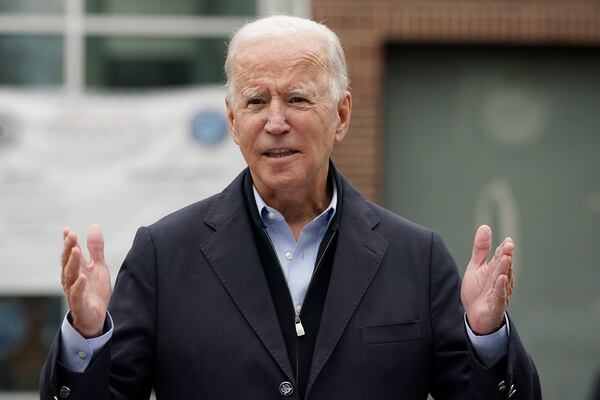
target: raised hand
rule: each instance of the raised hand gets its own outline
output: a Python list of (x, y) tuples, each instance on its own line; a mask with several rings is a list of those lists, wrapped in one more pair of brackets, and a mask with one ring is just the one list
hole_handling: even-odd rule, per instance
[(101, 335), (111, 294), (111, 286), (109, 270), (104, 258), (104, 241), (100, 225), (91, 225), (88, 230), (87, 245), (91, 260), (86, 260), (78, 243), (76, 234), (69, 228), (63, 229), (64, 245), (61, 262), (62, 266), (61, 281), (66, 298), (70, 308), (73, 327), (84, 337), (91, 338)]
[(497, 330), (502, 325), (504, 313), (508, 305), (514, 286), (514, 279), (512, 271), (512, 257), (514, 249), (514, 244), (511, 238), (506, 238), (497, 248), (491, 260), (487, 262), (488, 255), (492, 245), (492, 233), (490, 227), (482, 224), (477, 230), (474, 241), (471, 259), (464, 274), (461, 291), (461, 299), (466, 312), (469, 324), (473, 332), (480, 335), (490, 334)]

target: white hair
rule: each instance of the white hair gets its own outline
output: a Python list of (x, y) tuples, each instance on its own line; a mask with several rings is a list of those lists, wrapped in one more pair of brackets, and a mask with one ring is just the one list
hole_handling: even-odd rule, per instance
[(336, 103), (340, 100), (343, 94), (349, 88), (349, 81), (344, 53), (337, 35), (325, 25), (308, 19), (281, 15), (262, 18), (248, 23), (241, 27), (233, 36), (229, 44), (225, 64), (227, 95), (229, 101), (233, 103), (235, 90), (233, 83), (235, 68), (235, 61), (237, 54), (247, 41), (260, 39), (290, 38), (305, 42), (306, 36), (310, 35), (323, 43), (325, 54), (324, 60), (329, 78), (330, 94)]

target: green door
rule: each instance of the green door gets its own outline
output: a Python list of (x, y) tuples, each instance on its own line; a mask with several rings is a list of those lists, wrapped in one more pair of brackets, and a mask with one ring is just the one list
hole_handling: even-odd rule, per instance
[(384, 200), (386, 206), (399, 214), (438, 231), (443, 235), (462, 273), (470, 255), (473, 233), (479, 224), (486, 223), (492, 226), (497, 244), (501, 236), (511, 235), (516, 243), (516, 289), (509, 311), (540, 372), (545, 399), (588, 399), (594, 379), (600, 379), (600, 220), (600, 48), (405, 46), (389, 46), (385, 96), (385, 157)]

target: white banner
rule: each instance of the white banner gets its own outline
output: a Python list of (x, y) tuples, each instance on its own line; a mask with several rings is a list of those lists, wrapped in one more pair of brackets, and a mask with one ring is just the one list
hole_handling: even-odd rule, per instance
[(221, 88), (192, 88), (178, 91), (68, 96), (61, 93), (47, 93), (0, 90), (0, 294), (19, 293), (55, 293), (61, 291), (59, 257), (62, 246), (62, 227), (68, 226), (76, 230), (83, 245), (88, 224), (98, 223), (103, 227), (106, 241), (106, 255), (111, 267), (113, 280), (130, 246), (137, 227), (150, 224), (168, 213), (219, 191), (244, 168), (245, 164), (227, 129), (224, 102), (225, 91)]

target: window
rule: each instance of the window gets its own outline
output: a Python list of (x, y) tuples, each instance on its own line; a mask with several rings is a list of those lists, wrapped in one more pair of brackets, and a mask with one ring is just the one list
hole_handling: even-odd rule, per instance
[(62, 84), (62, 75), (63, 67), (62, 62), (63, 40), (59, 37), (25, 36), (0, 36), (0, 60), (7, 60), (0, 64), (0, 85), (33, 85), (37, 86), (58, 85)]
[(93, 88), (134, 88), (189, 85), (194, 84), (219, 83), (224, 82), (223, 67), (226, 50), (226, 38), (203, 38), (197, 39), (181, 38), (159, 38), (93, 37), (86, 40), (86, 86)]
[(0, 12), (18, 13), (57, 14), (64, 12), (64, 4), (63, 0), (46, 0), (42, 1), (36, 0), (0, 0)]
[(160, 0), (86, 0), (86, 11), (89, 13), (112, 14), (152, 14), (201, 15), (217, 16), (228, 15), (235, 15), (252, 16), (256, 15), (256, 1), (224, 0), (172, 0), (168, 1)]
[(170, 0), (0, 0), (0, 59), (12, 61), (0, 65), (0, 86), (14, 86), (29, 87), (53, 85), (62, 87), (71, 92), (111, 88), (133, 88), (223, 83), (222, 70), (228, 37), (249, 18), (276, 13), (307, 16), (308, 0)]

